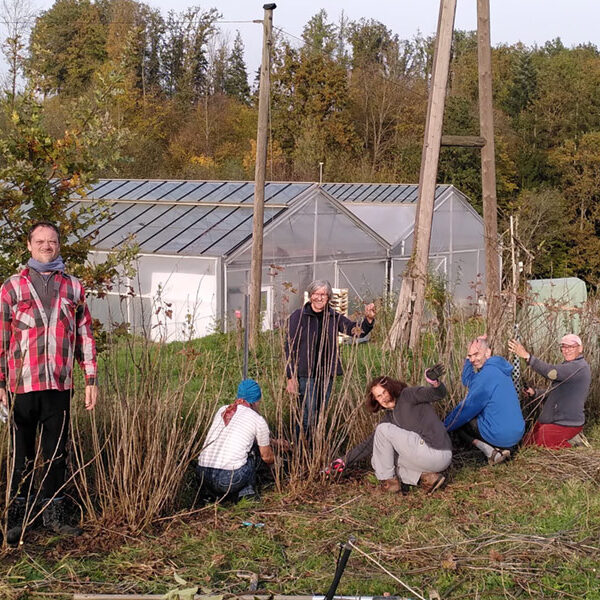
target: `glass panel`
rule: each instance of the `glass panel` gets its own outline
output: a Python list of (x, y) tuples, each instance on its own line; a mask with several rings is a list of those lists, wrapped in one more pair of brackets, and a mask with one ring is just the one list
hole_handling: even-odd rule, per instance
[(295, 198), (309, 188), (313, 184), (280, 184), (270, 183), (266, 185), (265, 194), (265, 201), (269, 201), (273, 203), (288, 204), (290, 200)]
[(314, 275), (313, 280), (321, 279), (329, 281), (334, 288), (335, 276), (335, 267), (334, 263), (327, 262), (325, 263), (316, 263), (314, 266)]
[(117, 295), (111, 293), (103, 298), (89, 297), (88, 304), (93, 318), (97, 318), (102, 324), (104, 328), (108, 331), (123, 323), (128, 323), (130, 332), (140, 335), (149, 335), (151, 327), (150, 320), (151, 320), (152, 304), (151, 299), (138, 297), (133, 298), (129, 297), (122, 298)]
[(452, 226), (453, 236), (452, 245), (454, 250), (484, 249), (484, 241), (483, 224), (481, 218), (475, 215), (457, 199), (453, 200), (454, 206), (452, 217)]
[(452, 255), (452, 260), (450, 268), (450, 287), (456, 301), (465, 306), (470, 305), (474, 305), (477, 301), (479, 296), (483, 293), (484, 277), (483, 273), (484, 267), (484, 257), (483, 252), (474, 251), (472, 252), (454, 252)]
[(144, 180), (128, 180), (119, 182), (123, 185), (120, 185), (111, 191), (103, 194), (103, 197), (118, 199), (126, 199), (137, 198), (137, 190), (138, 190), (148, 183)]
[(156, 186), (145, 191), (143, 198), (145, 200), (151, 200), (172, 201), (178, 198), (180, 190), (186, 184), (181, 181), (167, 181), (165, 182), (153, 182)]
[(124, 187), (128, 182), (128, 180), (116, 179), (118, 180), (109, 180), (105, 182), (97, 184), (88, 194), (88, 198), (107, 198), (105, 197), (119, 198), (118, 190)]
[(349, 314), (355, 311), (363, 310), (364, 303), (368, 303), (383, 295), (385, 291), (386, 271), (386, 261), (381, 261), (373, 262), (360, 262), (344, 263), (338, 264), (338, 287), (349, 289)]
[(318, 243), (317, 256), (318, 260), (342, 260), (347, 257), (379, 257), (386, 254), (385, 249), (362, 229), (359, 225), (355, 223), (325, 199), (318, 199), (318, 207), (319, 211), (317, 225), (317, 235)]
[[(262, 275), (262, 289), (270, 288), (272, 296), (272, 324), (275, 328), (284, 326), (290, 313), (303, 305), (303, 294), (308, 285), (313, 279), (312, 265), (265, 268)], [(228, 267), (227, 274), (227, 296), (226, 325), (229, 329), (235, 325), (235, 310), (241, 311), (243, 316), (244, 304), (244, 294), (247, 289), (248, 270), (232, 270)]]
[(397, 293), (400, 291), (402, 279), (404, 272), (409, 261), (409, 258), (403, 259), (397, 259), (393, 258), (392, 261), (392, 291)]
[(345, 206), (354, 214), (378, 234), (391, 244), (394, 245), (398, 243), (414, 225), (416, 205), (390, 204), (360, 204), (346, 203)]
[(451, 201), (446, 201), (436, 208), (434, 212), (433, 217), (430, 245), (430, 254), (449, 251), (450, 246), (452, 219)]
[[(276, 227), (265, 234), (263, 244), (263, 258), (265, 262), (280, 264), (293, 260), (298, 262), (305, 261), (312, 261), (313, 251), (314, 205), (312, 201), (300, 211), (286, 218), (285, 212)], [(234, 260), (231, 264), (238, 266), (250, 264), (251, 248), (248, 248), (245, 252)]]

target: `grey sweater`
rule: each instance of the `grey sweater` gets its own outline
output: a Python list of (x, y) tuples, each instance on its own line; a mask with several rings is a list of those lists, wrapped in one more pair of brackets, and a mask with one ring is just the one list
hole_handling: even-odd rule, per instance
[(531, 355), (528, 363), (534, 371), (551, 381), (550, 387), (545, 393), (545, 402), (538, 421), (543, 424), (554, 424), (566, 426), (581, 426), (585, 423), (584, 406), (589, 391), (591, 380), (591, 373), (589, 365), (581, 355), (574, 360), (555, 365), (549, 364)]
[[(396, 402), (394, 409), (384, 411), (380, 423), (391, 423), (406, 430), (418, 433), (429, 447), (440, 450), (452, 450), (452, 445), (445, 427), (433, 408), (432, 403), (443, 398), (446, 394), (446, 388), (442, 382), (438, 387), (408, 387), (403, 390)], [(347, 467), (360, 460), (368, 458), (372, 455), (374, 432), (365, 440), (349, 451), (344, 458)]]

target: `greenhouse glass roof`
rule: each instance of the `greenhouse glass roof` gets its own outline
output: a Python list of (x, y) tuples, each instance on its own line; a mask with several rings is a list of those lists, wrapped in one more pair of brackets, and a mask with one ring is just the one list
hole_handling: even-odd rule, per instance
[[(90, 202), (101, 200), (107, 203), (112, 216), (97, 227), (94, 245), (97, 249), (108, 250), (117, 247), (133, 235), (142, 252), (168, 254), (226, 256), (251, 236), (252, 228), (254, 186), (253, 182), (122, 180), (100, 180), (85, 197), (75, 202)], [(265, 184), (265, 200), (264, 223), (268, 224), (288, 208), (291, 202), (315, 185), (308, 183), (284, 183), (274, 182)]]
[[(254, 182), (225, 181), (149, 180), (106, 179), (96, 183), (85, 197), (74, 199), (74, 206), (81, 202), (105, 201), (112, 215), (89, 234), (95, 234), (94, 245), (98, 250), (113, 250), (134, 235), (142, 253), (205, 256), (229, 256), (251, 238), (252, 231)], [(413, 229), (419, 187), (414, 184), (388, 184), (328, 183), (320, 186), (314, 183), (269, 182), (265, 186), (264, 225), (276, 222), (296, 201), (310, 190), (321, 190), (328, 196), (341, 203), (363, 223), (389, 243), (395, 244)], [(453, 188), (449, 185), (437, 185), (436, 200)], [(280, 249), (289, 246), (288, 253), (296, 251), (288, 235), (288, 242), (281, 241)], [(295, 236), (302, 235), (295, 226)]]

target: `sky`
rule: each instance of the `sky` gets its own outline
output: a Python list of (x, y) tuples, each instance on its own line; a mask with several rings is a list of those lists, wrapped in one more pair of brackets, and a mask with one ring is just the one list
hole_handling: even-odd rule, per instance
[[(600, 46), (600, 0), (490, 0), (491, 44), (523, 42), (527, 45), (542, 44), (559, 36), (566, 46), (590, 42)], [(273, 14), (274, 27), (282, 29), (291, 42), (297, 42), (307, 21), (322, 8), (326, 10), (330, 21), (337, 23), (342, 13), (351, 20), (374, 19), (382, 22), (402, 39), (411, 39), (418, 33), (428, 37), (436, 32), (440, 4), (440, 0), (384, 0), (372, 3), (362, 0), (279, 0)], [(204, 8), (216, 7), (222, 15), (222, 21), (249, 21), (263, 18), (263, 1), (241, 0), (210, 0), (200, 5)], [(237, 28), (242, 35), (246, 50), (246, 61), (249, 72), (255, 71), (260, 63), (262, 36), (261, 24), (247, 23), (223, 23), (219, 26), (233, 39)], [(473, 30), (477, 28), (476, 0), (457, 0), (457, 7), (455, 29)], [(164, 11), (165, 6), (179, 11), (191, 5), (189, 0), (152, 0), (147, 3)]]
[[(567, 47), (590, 42), (600, 47), (600, 0), (490, 0), (492, 45), (511, 44), (520, 41), (527, 45), (542, 44), (559, 36)], [(350, 20), (374, 19), (382, 22), (402, 39), (412, 39), (418, 32), (425, 36), (435, 34), (440, 4), (439, 0), (384, 0), (372, 3), (361, 0), (279, 0), (273, 14), (274, 27), (281, 29), (290, 42), (299, 44), (296, 38), (301, 36), (303, 27), (312, 16), (323, 8), (327, 11), (330, 22), (337, 23), (342, 13)], [(168, 10), (182, 11), (191, 6), (200, 5), (202, 9), (217, 8), (222, 15), (220, 28), (231, 42), (235, 36), (236, 30), (240, 31), (245, 45), (247, 69), (251, 74), (259, 67), (262, 39), (262, 26), (250, 21), (263, 18), (263, 1), (243, 0), (146, 0), (146, 3), (166, 14)], [(476, 0), (457, 0), (455, 29), (476, 30)], [(35, 9), (44, 10), (53, 4), (53, 0), (29, 0)]]

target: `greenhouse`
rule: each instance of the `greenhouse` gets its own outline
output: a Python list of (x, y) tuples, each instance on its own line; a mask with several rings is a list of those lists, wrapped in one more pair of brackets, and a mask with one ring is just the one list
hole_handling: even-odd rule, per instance
[[(90, 299), (93, 315), (107, 326), (125, 322), (154, 339), (176, 340), (203, 336), (218, 328), (229, 329), (243, 310), (250, 269), (254, 184), (248, 182), (122, 180), (100, 180), (80, 203), (104, 201), (112, 214), (95, 229), (93, 260), (101, 261), (107, 253), (133, 240), (140, 246), (135, 280), (125, 279), (103, 299)], [(328, 279), (335, 288), (348, 289), (349, 312), (366, 302), (397, 289), (411, 250), (417, 192), (416, 185), (330, 184), (267, 182), (265, 196), (262, 296), (264, 329), (280, 326), (290, 312), (302, 304), (304, 290), (312, 279)], [(468, 204), (466, 198), (450, 185), (437, 187), (430, 265), (447, 280), (459, 301), (468, 298), (466, 281), (480, 276), (483, 265), (483, 228), (481, 220)]]
[[(483, 290), (485, 269), (485, 255), (483, 221), (468, 201), (467, 197), (451, 185), (438, 185), (436, 189), (429, 257), (429, 269), (446, 282), (455, 301), (462, 305), (476, 303)], [(418, 195), (418, 185), (378, 184), (328, 184), (323, 186), (326, 191), (347, 206), (362, 220), (392, 245), (390, 270), (392, 290), (399, 291), (403, 274), (412, 252), (414, 236), (414, 225)]]

